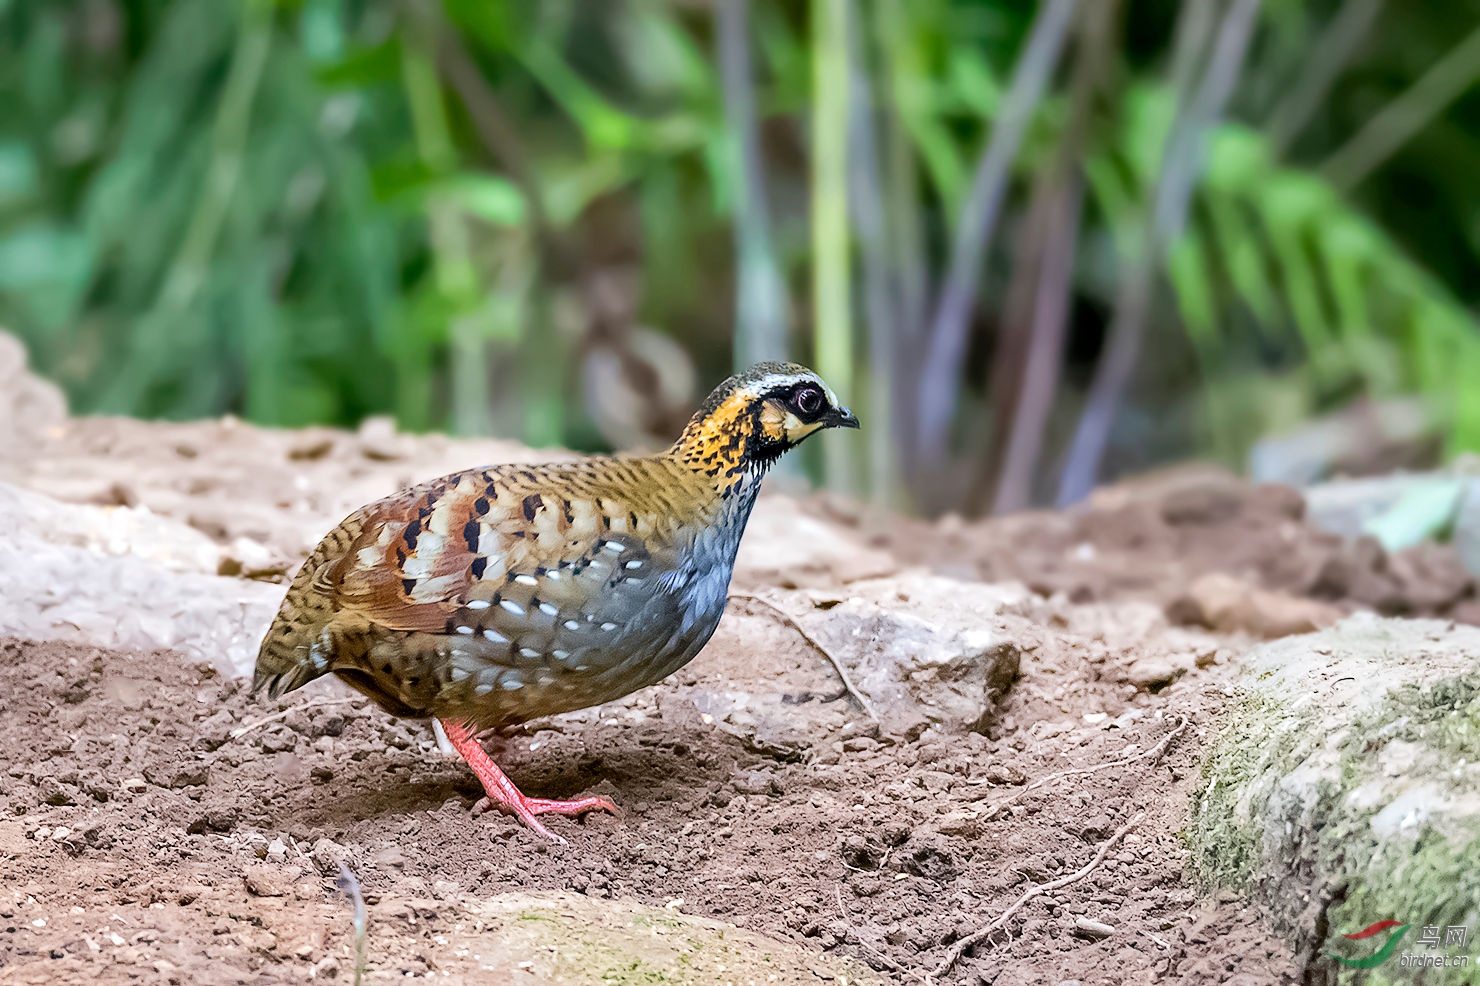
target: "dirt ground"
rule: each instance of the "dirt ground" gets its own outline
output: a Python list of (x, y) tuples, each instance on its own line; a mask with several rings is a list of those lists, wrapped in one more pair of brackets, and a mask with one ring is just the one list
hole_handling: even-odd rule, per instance
[[(1134, 824), (1077, 882), (1031, 897), (940, 978), (947, 984), (1298, 983), (1302, 962), (1236, 899), (1205, 899), (1184, 873), (1185, 804), (1249, 635), (1183, 624), (1176, 603), (1195, 576), (1221, 570), (1284, 598), (1467, 617), (1474, 587), (1442, 552), (1393, 559), (1319, 535), (1301, 523), (1298, 496), (1194, 472), (1157, 484), (1106, 491), (1079, 515), (1036, 514), (983, 524), (909, 524), (826, 499), (772, 501), (856, 537), (871, 577), (922, 565), (959, 580), (1024, 581), (1034, 600), (1009, 628), (1022, 652), (1021, 676), (984, 732), (883, 731), (853, 706), (818, 653), (763, 606), (737, 600), (708, 650), (674, 678), (614, 705), (531, 724), (492, 745), (495, 755), (523, 790), (543, 795), (609, 794), (623, 813), (552, 824), (571, 844), (549, 845), (503, 816), (470, 812), (481, 791), (464, 765), (439, 753), (425, 724), (394, 721), (330, 680), (271, 703), (248, 696), (244, 682), (172, 651), (108, 650), (81, 643), (0, 639), (0, 983), (249, 983), (348, 980), (352, 963), (351, 907), (335, 881), (342, 863), (359, 877), (369, 906), (369, 982), (424, 976), (452, 982), (527, 982), (461, 946), (466, 901), (516, 889), (556, 890), (670, 907), (865, 962), (891, 981), (920, 982), (961, 940), (1006, 913), (1025, 892), (1086, 868), (1127, 821)], [(222, 575), (280, 580), (313, 537), (347, 509), (402, 482), (473, 462), (490, 448), (398, 436), (276, 433), (217, 423), (163, 426), (83, 419), (58, 428), (0, 475), (72, 502), (143, 504), (205, 532), (223, 547)], [(780, 709), (808, 727), (786, 743), (767, 742), (703, 713), (708, 695), (779, 687)], [(796, 604), (819, 585), (842, 594), (856, 572), (752, 568), (736, 585)]]

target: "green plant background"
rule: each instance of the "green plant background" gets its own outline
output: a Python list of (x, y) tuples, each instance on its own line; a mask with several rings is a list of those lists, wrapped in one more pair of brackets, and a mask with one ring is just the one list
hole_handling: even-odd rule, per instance
[[(1480, 9), (1472, 3), (1111, 0), (544, 0), (0, 0), (0, 323), (26, 341), (36, 368), (64, 385), (77, 412), (187, 418), (232, 412), (269, 425), (344, 424), (388, 412), (405, 428), (508, 434), (539, 445), (609, 446), (588, 370), (597, 353), (615, 354), (639, 396), (685, 363), (700, 387), (749, 358), (787, 356), (813, 363), (858, 407), (870, 430), (811, 464), (831, 486), (922, 509), (1010, 507), (1077, 494), (1059, 470), (1083, 459), (1092, 478), (1189, 453), (1240, 463), (1255, 439), (1356, 398), (1422, 394), (1441, 409), (1450, 454), (1480, 446), (1480, 334), (1480, 91)], [(1150, 291), (1127, 383), (1095, 408), (1094, 379), (1141, 267)], [(958, 345), (931, 362), (950, 285), (966, 286)], [(1034, 341), (1047, 345), (1046, 379), (1024, 374)], [(1072, 441), (1096, 415), (1108, 424), (1104, 443)], [(640, 328), (678, 343), (655, 352), (633, 341)], [(1015, 460), (1008, 437), (1022, 420), (1028, 442)]]

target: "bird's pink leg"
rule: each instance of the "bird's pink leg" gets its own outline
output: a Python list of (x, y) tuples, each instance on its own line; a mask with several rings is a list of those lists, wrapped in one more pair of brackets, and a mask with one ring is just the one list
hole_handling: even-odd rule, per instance
[(447, 719), (440, 719), (442, 726), (449, 740), (475, 773), (484, 787), (489, 801), (516, 816), (532, 830), (559, 843), (567, 841), (548, 830), (535, 816), (543, 814), (578, 816), (592, 810), (602, 810), (617, 814), (617, 808), (609, 798), (598, 796), (567, 800), (526, 797), (493, 761), (471, 733), (463, 724)]

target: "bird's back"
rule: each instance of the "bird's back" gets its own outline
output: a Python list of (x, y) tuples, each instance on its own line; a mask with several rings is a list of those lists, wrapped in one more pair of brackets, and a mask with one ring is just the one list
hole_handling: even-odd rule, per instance
[(499, 466), (457, 473), (401, 492), (355, 511), (321, 541), (297, 575), (259, 653), (254, 684), (276, 696), (333, 671), (397, 716), (444, 716), (491, 727), (600, 703), (657, 681), (691, 659), (708, 639), (721, 615), (736, 548), (755, 490), (723, 492), (669, 454), (646, 457), (594, 457), (559, 463)]

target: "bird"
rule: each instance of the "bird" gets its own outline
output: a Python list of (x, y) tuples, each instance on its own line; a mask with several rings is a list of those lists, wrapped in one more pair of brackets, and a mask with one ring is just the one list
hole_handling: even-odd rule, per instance
[(259, 650), (252, 689), (274, 699), (332, 673), (395, 717), (435, 720), (485, 788), (487, 800), (544, 837), (564, 843), (539, 820), (542, 815), (573, 816), (617, 809), (605, 796), (560, 800), (525, 796), (477, 741), (480, 733), (611, 701), (658, 682), (687, 664), (706, 645), (724, 613), (738, 547), (765, 474), (783, 453), (827, 428), (858, 429), (859, 420), (814, 371), (795, 363), (761, 362), (725, 380), (704, 400), (670, 448), (651, 455), (594, 455), (536, 464), (510, 463), (470, 469), (412, 486), (355, 510), (322, 539), (297, 572)]

